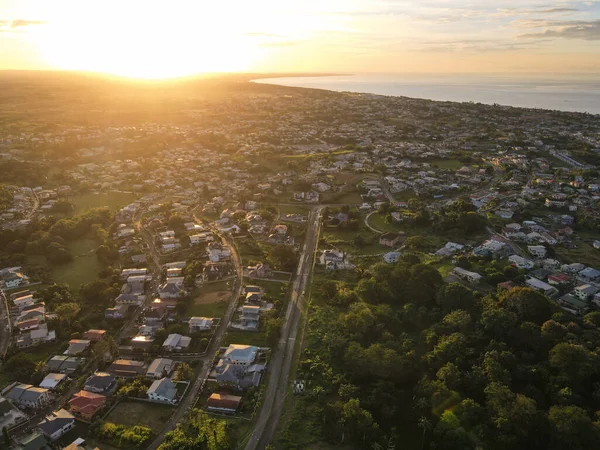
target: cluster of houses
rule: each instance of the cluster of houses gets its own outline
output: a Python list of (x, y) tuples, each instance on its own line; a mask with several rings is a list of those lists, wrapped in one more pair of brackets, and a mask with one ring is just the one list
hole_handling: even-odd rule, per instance
[(29, 277), (22, 272), (22, 267), (8, 267), (0, 269), (0, 288), (8, 290), (24, 286), (29, 283)]
[(27, 290), (17, 292), (10, 294), (9, 314), (14, 331), (14, 336), (13, 343), (16, 348), (23, 349), (54, 341), (56, 337), (55, 331), (49, 329), (47, 321), (57, 315), (47, 313), (45, 304), (35, 297), (34, 293)]
[[(116, 359), (103, 371), (94, 371), (84, 382), (81, 390), (73, 394), (63, 406), (47, 415), (38, 425), (38, 432), (33, 435), (36, 441), (48, 443), (59, 439), (75, 427), (75, 419), (90, 423), (106, 410), (119, 386), (137, 377), (144, 377), (152, 381), (146, 392), (146, 400), (155, 402), (173, 405), (177, 404), (187, 388), (188, 383), (175, 381), (171, 377), (176, 373), (178, 363), (172, 359), (161, 357), (153, 360), (150, 364), (132, 359)], [(86, 356), (92, 347), (105, 338), (107, 331), (92, 329), (83, 334), (82, 339), (72, 339), (67, 350), (61, 355), (55, 355), (46, 362), (46, 375), (38, 386), (14, 382), (3, 389), (0, 394), (0, 422), (8, 427), (27, 419), (25, 414), (35, 414), (45, 410), (59, 399), (64, 385), (68, 385), (81, 373), (85, 372)], [(172, 334), (165, 343), (174, 346), (178, 344)]]
[(211, 372), (208, 379), (210, 389), (214, 392), (208, 397), (207, 410), (213, 412), (223, 414), (234, 414), (238, 409), (243, 397), (231, 393), (242, 393), (247, 390), (259, 386), (266, 366), (266, 358), (264, 349), (249, 345), (230, 344), (227, 348), (221, 348), (221, 354), (216, 365)]
[(268, 303), (263, 299), (264, 291), (260, 286), (247, 285), (243, 291), (243, 302), (238, 311), (238, 320), (231, 323), (230, 328), (248, 331), (258, 331), (261, 312), (271, 309), (273, 305)]

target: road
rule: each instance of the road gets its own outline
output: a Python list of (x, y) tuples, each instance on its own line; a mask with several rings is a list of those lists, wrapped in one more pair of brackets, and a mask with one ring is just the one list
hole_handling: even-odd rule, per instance
[(288, 306), (280, 340), (270, 362), (270, 376), (259, 415), (247, 444), (244, 450), (264, 449), (272, 439), (284, 406), (294, 354), (297, 333), (300, 320), (305, 301), (305, 290), (311, 274), (313, 261), (318, 243), (318, 238), (320, 231), (322, 208), (311, 210), (308, 222), (306, 237), (292, 285), (291, 297)]
[(12, 337), (10, 316), (8, 303), (8, 299), (6, 293), (0, 288), (0, 355), (3, 360), (10, 346)]
[(186, 395), (181, 401), (173, 415), (165, 425), (163, 429), (148, 447), (148, 450), (156, 450), (165, 439), (166, 433), (174, 429), (184, 418), (186, 414), (191, 408), (203, 386), (212, 368), (214, 356), (218, 349), (235, 311), (237, 300), (241, 294), (243, 276), (241, 259), (235, 248), (232, 237), (225, 235), (220, 235), (226, 244), (230, 246), (232, 261), (237, 275), (235, 279), (231, 297), (229, 303), (228, 308), (213, 337), (204, 357), (200, 358), (200, 363), (198, 368), (194, 374), (195, 378)]

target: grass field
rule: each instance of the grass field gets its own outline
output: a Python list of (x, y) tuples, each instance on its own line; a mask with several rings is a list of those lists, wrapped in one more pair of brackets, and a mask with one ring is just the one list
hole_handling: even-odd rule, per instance
[(96, 207), (108, 207), (111, 211), (115, 211), (130, 203), (140, 197), (137, 194), (120, 192), (110, 192), (97, 194), (92, 193), (80, 194), (70, 197), (69, 200), (74, 206), (76, 215), (77, 214)]
[(387, 223), (385, 215), (376, 213), (371, 215), (368, 222), (372, 227), (380, 231), (385, 232), (398, 232), (404, 230), (401, 224), (397, 222)]
[(459, 169), (467, 164), (455, 159), (437, 159), (433, 160), (425, 161), (432, 166), (436, 166), (440, 168), (445, 169), (455, 170)]
[[(351, 254), (360, 255), (369, 255), (383, 253), (387, 252), (386, 247), (380, 246), (378, 242), (379, 236), (367, 228), (364, 224), (362, 216), (359, 221), (359, 230), (351, 230), (335, 227), (323, 227), (322, 239), (330, 245), (343, 251)], [(358, 247), (354, 245), (353, 240), (357, 235), (361, 235), (365, 241), (365, 245)]]
[(222, 281), (220, 282), (210, 283), (200, 288), (194, 298), (194, 302), (187, 312), (188, 315), (195, 316), (220, 318), (225, 314), (232, 289), (231, 281)]
[(73, 242), (68, 245), (70, 251), (74, 258), (72, 261), (66, 264), (57, 265), (52, 268), (52, 276), (57, 283), (66, 283), (72, 288), (79, 288), (80, 285), (88, 283), (97, 279), (99, 272), (103, 269), (103, 265), (98, 261), (94, 251), (97, 247), (98, 243), (91, 239), (82, 238)]
[(267, 257), (267, 253), (265, 248), (252, 238), (247, 238), (245, 239), (236, 241), (236, 245), (243, 263), (244, 265), (248, 265), (255, 261), (258, 262), (265, 261)]
[(115, 407), (105, 419), (108, 422), (130, 426), (140, 425), (147, 426), (154, 431), (161, 430), (164, 425), (174, 412), (174, 408), (168, 405), (164, 405), (145, 402), (127, 401), (122, 401)]
[(221, 346), (229, 346), (230, 344), (251, 345), (262, 347), (270, 347), (265, 335), (259, 332), (243, 331), (228, 331), (224, 336), (222, 341)]
[(575, 241), (579, 248), (569, 249), (558, 247), (554, 248), (556, 253), (565, 263), (575, 263), (577, 262), (595, 267), (600, 267), (600, 250), (595, 249), (590, 245), (582, 241)]

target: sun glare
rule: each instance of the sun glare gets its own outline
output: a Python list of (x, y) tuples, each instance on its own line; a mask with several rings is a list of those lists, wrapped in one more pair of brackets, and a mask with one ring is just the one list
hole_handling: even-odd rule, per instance
[(219, 7), (204, 5), (190, 6), (188, 2), (159, 7), (136, 1), (119, 2), (118, 8), (104, 7), (91, 11), (87, 8), (77, 8), (59, 17), (38, 34), (39, 46), (44, 56), (51, 65), (64, 69), (100, 72), (139, 78), (169, 78), (209, 72), (230, 72), (250, 70), (260, 57), (262, 49), (244, 34), (239, 14), (230, 17)]

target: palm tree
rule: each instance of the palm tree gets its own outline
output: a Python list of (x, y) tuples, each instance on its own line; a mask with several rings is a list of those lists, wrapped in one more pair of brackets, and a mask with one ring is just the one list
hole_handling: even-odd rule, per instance
[(423, 416), (419, 419), (418, 426), (423, 429), (422, 442), (421, 450), (423, 450), (424, 447), (425, 437), (427, 431), (432, 429), (432, 425), (430, 421), (424, 416)]

